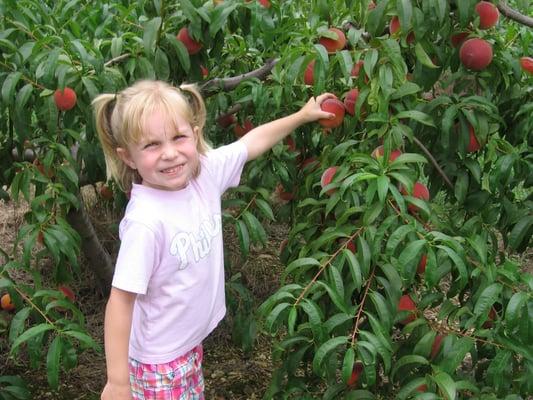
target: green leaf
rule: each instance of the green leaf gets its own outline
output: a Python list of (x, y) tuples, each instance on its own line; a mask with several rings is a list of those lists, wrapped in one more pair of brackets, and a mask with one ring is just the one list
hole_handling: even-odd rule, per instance
[(530, 241), (533, 228), (533, 216), (529, 215), (520, 219), (513, 228), (509, 235), (509, 239), (508, 243), (509, 247), (513, 250), (518, 250), (526, 247)]
[(399, 370), (404, 366), (410, 364), (428, 365), (429, 361), (424, 357), (416, 355), (407, 355), (400, 358), (400, 359), (396, 361), (392, 369), (390, 374), (391, 380), (394, 380), (394, 377)]
[(18, 311), (15, 315), (11, 321), (9, 335), (9, 343), (13, 343), (18, 336), (23, 332), (26, 324), (26, 321), (29, 316), (31, 311), (31, 307), (25, 307)]
[(339, 310), (347, 314), (350, 314), (350, 310), (349, 310), (347, 305), (344, 302), (342, 298), (336, 290), (325, 282), (319, 280), (315, 282), (319, 286), (323, 287), (327, 292), (329, 296), (332, 301), (337, 307)]
[(350, 273), (354, 282), (356, 291), (360, 291), (362, 284), (362, 274), (360, 266), (358, 261), (352, 251), (345, 248), (342, 251), (342, 253), (348, 262)]
[(24, 86), (18, 91), (15, 104), (18, 111), (20, 113), (24, 112), (26, 108), (27, 103), (33, 92), (33, 85), (29, 83), (28, 84)]
[(153, 55), (155, 51), (156, 44), (159, 28), (160, 30), (162, 20), (161, 17), (155, 17), (145, 23), (144, 27), (143, 40), (144, 50), (147, 57), (149, 57)]
[(459, 273), (460, 288), (464, 288), (468, 281), (468, 271), (466, 267), (465, 263), (462, 257), (460, 256), (453, 250), (449, 247), (441, 245), (437, 245), (437, 247), (445, 251), (456, 266)]
[(353, 370), (355, 358), (355, 352), (354, 348), (350, 347), (346, 352), (344, 356), (342, 367), (341, 375), (343, 383), (347, 383), (351, 376)]
[(115, 58), (121, 55), (122, 51), (123, 43), (122, 37), (114, 37), (111, 41), (111, 55), (114, 59)]
[(409, 225), (401, 225), (389, 236), (389, 240), (387, 241), (386, 250), (386, 255), (393, 255), (397, 247), (405, 238), (407, 234), (414, 231), (413, 226)]
[(288, 303), (281, 303), (277, 305), (274, 308), (269, 314), (265, 321), (266, 328), (267, 328), (270, 333), (275, 333), (275, 331), (274, 326), (283, 311), (284, 311), (289, 307), (292, 305)]
[(320, 345), (315, 353), (313, 360), (313, 370), (318, 376), (322, 376), (322, 371), (321, 367), (326, 357), (327, 357), (338, 347), (347, 343), (350, 338), (349, 336), (339, 336), (328, 340)]
[(418, 60), (422, 64), (427, 67), (434, 69), (439, 68), (439, 66), (436, 66), (426, 52), (424, 48), (420, 42), (417, 42), (415, 46), (415, 54)]
[(245, 223), (241, 220), (235, 220), (235, 227), (239, 241), (240, 249), (242, 253), (244, 258), (248, 257), (249, 253), (250, 245), (250, 239), (248, 229)]
[(30, 328), (24, 332), (18, 337), (14, 341), (11, 348), (11, 353), (13, 353), (21, 344), (46, 331), (54, 329), (53, 325), (46, 323), (41, 323)]
[(505, 314), (505, 318), (508, 327), (511, 331), (515, 327), (519, 321), (520, 313), (522, 309), (526, 303), (528, 298), (527, 294), (524, 292), (518, 292), (513, 294), (507, 305)]
[(177, 57), (184, 71), (185, 72), (189, 72), (191, 67), (190, 62), (190, 58), (186, 48), (185, 48), (184, 44), (173, 35), (167, 34), (166, 33), (165, 37), (173, 47)]
[(53, 389), (57, 389), (59, 382), (59, 372), (61, 351), (62, 345), (62, 341), (60, 336), (56, 336), (52, 342), (49, 348), (47, 353), (46, 362), (47, 378), (49, 386)]
[(256, 217), (250, 211), (246, 211), (242, 213), (242, 217), (247, 225), (252, 239), (255, 242), (261, 242), (264, 246), (267, 241), (267, 236), (265, 231), (262, 225)]
[(433, 380), (441, 390), (447, 400), (455, 400), (456, 394), (456, 388), (455, 383), (451, 377), (445, 371), (440, 371), (431, 377)]
[(11, 72), (4, 81), (2, 88), (2, 98), (3, 102), (7, 105), (11, 105), (15, 97), (14, 95), (16, 86), (22, 76), (22, 72)]
[(412, 25), (411, 22), (413, 11), (412, 0), (397, 0), (397, 6), (398, 14), (400, 25), (402, 28), (402, 33), (406, 36), (408, 28)]
[(161, 80), (168, 80), (170, 73), (170, 67), (168, 58), (166, 54), (162, 49), (158, 47), (155, 53), (155, 63), (154, 67), (156, 74), (157, 78)]
[(498, 283), (493, 283), (484, 289), (481, 293), (475, 305), (474, 310), (474, 314), (478, 316), (482, 315), (485, 317), (488, 313), (492, 305), (497, 301), (500, 294), (502, 290), (502, 285)]
[(405, 118), (412, 119), (423, 124), (428, 126), (435, 127), (433, 120), (429, 115), (424, 113), (420, 111), (413, 110), (409, 110), (407, 111), (402, 111), (394, 116), (398, 119), (403, 119)]
[(388, 176), (381, 175), (377, 180), (378, 196), (378, 197), (381, 203), (385, 202), (388, 191), (390, 180)]
[(272, 221), (275, 221), (275, 217), (273, 213), (272, 209), (268, 203), (265, 200), (258, 198), (255, 199), (255, 204), (260, 211), (261, 211), (264, 216)]
[(75, 330), (68, 330), (61, 333), (75, 338), (80, 342), (86, 346), (90, 348), (97, 350), (95, 351), (100, 351), (100, 346), (96, 343), (94, 339), (92, 338), (87, 334), (83, 332)]
[(427, 242), (425, 239), (421, 239), (409, 243), (400, 254), (398, 260), (399, 268), (402, 273), (404, 278), (411, 279), (416, 272), (416, 266), (413, 270), (408, 270), (408, 268), (413, 266), (420, 257), (420, 253)]

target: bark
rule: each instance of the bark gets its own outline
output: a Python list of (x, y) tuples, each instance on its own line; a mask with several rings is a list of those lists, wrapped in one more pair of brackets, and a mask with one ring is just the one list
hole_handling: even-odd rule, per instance
[(80, 197), (80, 206), (77, 210), (73, 208), (67, 215), (67, 219), (70, 224), (79, 234), (81, 238), (81, 248), (84, 255), (87, 259), (91, 268), (94, 272), (101, 290), (106, 297), (109, 295), (114, 269), (113, 261), (107, 251), (102, 245), (96, 234), (92, 223), (86, 211), (85, 207)]
[(261, 67), (244, 74), (233, 77), (225, 78), (216, 78), (208, 81), (200, 87), (200, 89), (204, 97), (208, 97), (217, 93), (220, 91), (230, 91), (237, 87), (240, 83), (246, 79), (252, 78), (256, 78), (263, 81), (268, 75), (279, 60), (280, 59), (270, 59)]
[(533, 27), (533, 18), (528, 16), (524, 15), (510, 7), (504, 0), (500, 0), (497, 5), (498, 10), (505, 16), (510, 19), (521, 24), (529, 27)]

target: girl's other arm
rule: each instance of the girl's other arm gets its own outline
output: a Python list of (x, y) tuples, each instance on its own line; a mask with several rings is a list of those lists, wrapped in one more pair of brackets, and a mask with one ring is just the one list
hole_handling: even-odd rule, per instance
[(248, 151), (247, 161), (253, 160), (272, 148), (272, 147), (298, 127), (309, 122), (324, 118), (328, 119), (335, 116), (328, 112), (322, 111), (320, 105), (326, 99), (335, 96), (329, 93), (325, 93), (312, 98), (297, 112), (282, 118), (261, 125), (253, 129), (240, 139), (245, 145)]
[(129, 348), (129, 340), (131, 328), (133, 308), (136, 294), (112, 287), (109, 299), (106, 307), (104, 327), (104, 334), (107, 374), (107, 382), (103, 390), (101, 400), (131, 400), (132, 398), (130, 386), (128, 356)]

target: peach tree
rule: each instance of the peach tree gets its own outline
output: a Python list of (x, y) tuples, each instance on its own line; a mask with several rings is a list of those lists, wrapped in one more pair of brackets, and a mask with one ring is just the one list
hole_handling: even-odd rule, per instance
[[(87, 332), (83, 313), (59, 286), (80, 280), (81, 268), (91, 268), (100, 291), (107, 294), (113, 269), (113, 249), (105, 248), (92, 225), (79, 190), (88, 184), (120, 213), (128, 199), (106, 180), (103, 158), (95, 133), (90, 101), (101, 92), (113, 93), (142, 78), (197, 82), (208, 103), (207, 138), (216, 146), (233, 141), (255, 125), (292, 112), (312, 96), (328, 90), (341, 100), (331, 107), (339, 114), (337, 126), (306, 125), (245, 169), (241, 185), (224, 199), (224, 223), (233, 225), (244, 257), (268, 241), (267, 225), (273, 221), (287, 223), (290, 228), (279, 257), (286, 266), (277, 289), (254, 314), (250, 292), (228, 266), (228, 303), (234, 315), (234, 336), (246, 350), (252, 350), (257, 316), (261, 330), (273, 335), (274, 374), (265, 398), (325, 398), (515, 399), (532, 392), (533, 356), (532, 279), (522, 262), (533, 234), (531, 141), (533, 21), (524, 14), (528, 1), (317, 0), (309, 1), (200, 0), (119, 2), (7, 0), (0, 3), (0, 84), (1, 90), (0, 117), (0, 195), (7, 201), (26, 201), (28, 208), (13, 248), (2, 248), (0, 291), (10, 294), (15, 310), (1, 315), (8, 321), (2, 346), (8, 346), (11, 357), (24, 352), (35, 368), (45, 367), (50, 387), (57, 387), (61, 371), (75, 366), (80, 352), (101, 347)], [(0, 378), (0, 398), (23, 398), (29, 395), (17, 377), (4, 376)]]

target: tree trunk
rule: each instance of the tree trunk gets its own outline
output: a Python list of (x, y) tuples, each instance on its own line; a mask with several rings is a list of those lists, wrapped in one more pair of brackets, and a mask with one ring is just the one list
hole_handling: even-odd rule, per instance
[(94, 272), (97, 278), (102, 293), (107, 297), (110, 291), (114, 268), (113, 262), (109, 254), (103, 246), (97, 236), (92, 223), (86, 211), (82, 200), (80, 197), (80, 205), (79, 209), (71, 209), (67, 215), (67, 219), (70, 224), (79, 234), (81, 238), (81, 248), (84, 255), (89, 262), (90, 267)]

